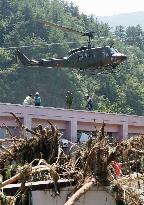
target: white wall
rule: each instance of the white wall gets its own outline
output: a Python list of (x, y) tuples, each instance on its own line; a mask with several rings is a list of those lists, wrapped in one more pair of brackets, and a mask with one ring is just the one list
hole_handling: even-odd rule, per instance
[[(52, 190), (36, 191), (32, 191), (32, 204), (35, 205), (64, 205), (64, 203), (65, 203), (69, 193), (71, 193), (71, 188), (67, 188), (69, 187), (61, 189), (60, 194), (59, 196), (55, 196), (54, 192), (50, 191)], [(80, 199), (75, 205), (116, 205), (116, 203), (115, 201), (110, 194), (105, 191), (101, 189), (93, 188), (93, 189), (89, 191), (83, 196)]]

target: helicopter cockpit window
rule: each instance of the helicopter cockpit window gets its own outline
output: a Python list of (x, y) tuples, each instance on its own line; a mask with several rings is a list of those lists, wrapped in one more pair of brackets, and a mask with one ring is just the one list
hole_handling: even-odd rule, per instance
[(118, 53), (118, 50), (112, 47), (109, 49), (111, 50), (111, 54)]

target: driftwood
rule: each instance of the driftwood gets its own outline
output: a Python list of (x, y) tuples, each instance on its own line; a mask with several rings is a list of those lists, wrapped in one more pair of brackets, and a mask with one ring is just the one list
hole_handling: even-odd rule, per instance
[(32, 168), (30, 163), (29, 165), (24, 165), (26, 166), (22, 167), (21, 168), (22, 171), (19, 173), (15, 175), (7, 180), (6, 180), (0, 184), (0, 188), (2, 188), (7, 185), (9, 184), (16, 183), (18, 181), (22, 181), (24, 177), (28, 176), (28, 177), (33, 174), (39, 173), (44, 171), (48, 171), (50, 174), (51, 179), (56, 183), (57, 182), (59, 178), (59, 174), (56, 172), (55, 167), (54, 167), (51, 165), (40, 165), (33, 167)]
[(0, 184), (0, 188), (2, 188), (7, 185), (10, 184), (15, 183), (19, 180), (21, 180), (21, 179), (26, 181), (26, 179), (28, 179), (30, 177), (31, 173), (32, 170), (30, 165), (24, 165), (26, 166), (22, 167), (19, 173), (12, 177), (7, 180), (6, 180)]
[(17, 182), (20, 178), (21, 174), (20, 176), (20, 173), (16, 175), (5, 181), (0, 184), (0, 188), (2, 188), (7, 185), (10, 184)]
[(82, 187), (73, 194), (64, 205), (74, 205), (76, 202), (77, 201), (79, 200), (82, 195), (83, 195), (93, 187), (96, 183), (96, 179), (95, 178), (91, 178), (93, 179), (90, 179), (90, 181), (85, 183)]

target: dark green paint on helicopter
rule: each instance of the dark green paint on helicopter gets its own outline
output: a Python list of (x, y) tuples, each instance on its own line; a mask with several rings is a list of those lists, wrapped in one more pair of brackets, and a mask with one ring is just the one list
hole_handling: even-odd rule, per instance
[(83, 47), (70, 51), (68, 56), (63, 58), (56, 59), (56, 58), (45, 59), (37, 60), (31, 60), (18, 50), (17, 49), (17, 53), (18, 57), (23, 65), (28, 66), (38, 66), (52, 68), (50, 67), (59, 68), (65, 68), (63, 67), (70, 68), (77, 68), (86, 70), (87, 69), (99, 69), (108, 67), (110, 68), (114, 68), (123, 62), (127, 59), (126, 55), (120, 53), (114, 48), (109, 46), (101, 47), (96, 47), (85, 46), (87, 47)]

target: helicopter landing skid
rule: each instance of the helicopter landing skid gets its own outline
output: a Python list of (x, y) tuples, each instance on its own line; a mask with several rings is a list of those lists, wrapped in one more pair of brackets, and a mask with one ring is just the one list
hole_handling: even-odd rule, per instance
[(103, 74), (111, 74), (118, 73), (119, 70), (109, 70), (105, 71), (99, 72), (97, 73), (98, 75)]
[(93, 75), (107, 74), (111, 74), (119, 72), (120, 69), (116, 69), (116, 65), (115, 67), (113, 66), (108, 66), (110, 67), (106, 67), (102, 69), (103, 68), (99, 68), (85, 69), (81, 69), (79, 70), (82, 75), (84, 73), (87, 74), (85, 73)]

